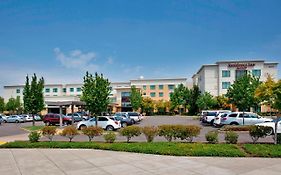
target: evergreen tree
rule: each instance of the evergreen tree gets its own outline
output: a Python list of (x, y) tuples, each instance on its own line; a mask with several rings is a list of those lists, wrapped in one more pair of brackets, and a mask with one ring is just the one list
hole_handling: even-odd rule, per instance
[(5, 105), (4, 98), (2, 97), (0, 97), (0, 112), (6, 111), (5, 110)]
[(189, 114), (192, 115), (196, 115), (199, 111), (199, 109), (197, 103), (197, 99), (198, 99), (200, 95), (200, 91), (198, 86), (196, 85), (194, 85), (192, 89), (190, 91), (190, 97), (188, 101), (189, 107)]

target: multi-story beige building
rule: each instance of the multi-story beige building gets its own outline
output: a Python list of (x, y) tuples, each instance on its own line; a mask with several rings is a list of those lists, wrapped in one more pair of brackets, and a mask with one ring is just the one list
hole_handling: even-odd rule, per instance
[[(129, 99), (131, 86), (135, 86), (141, 90), (143, 97), (149, 97), (155, 100), (162, 100), (169, 101), (171, 92), (180, 84), (183, 84), (189, 87), (191, 86), (191, 83), (187, 83), (187, 78), (178, 78), (156, 79), (145, 79), (141, 78), (141, 79), (130, 80), (129, 82), (115, 82), (111, 83), (110, 104), (112, 112), (121, 111), (127, 111), (132, 110)], [(46, 105), (47, 112), (59, 112), (59, 105), (48, 106), (49, 103), (56, 104), (62, 102), (80, 101), (80, 97), (82, 94), (82, 84), (46, 84), (44, 88), (44, 98)], [(15, 98), (19, 96), (22, 101), (23, 97), (23, 91), (24, 85), (16, 85), (12, 86), (4, 86), (4, 99), (6, 103), (11, 97)], [(71, 106), (64, 106), (63, 111), (65, 113), (71, 112)], [(81, 106), (75, 106), (74, 109), (75, 111), (80, 110)]]
[[(214, 64), (210, 64), (202, 65), (196, 74), (194, 74), (192, 78), (193, 80), (193, 84), (198, 86), (201, 92), (209, 92), (211, 95), (216, 96), (222, 95), (227, 93), (227, 89), (233, 84), (236, 79), (245, 74), (249, 73), (256, 77), (259, 77), (260, 81), (265, 81), (269, 75), (276, 80), (278, 79), (278, 67), (277, 69), (278, 63), (276, 62), (266, 62), (263, 60), (246, 60), (242, 61), (238, 60), (236, 61), (219, 61)], [(267, 107), (261, 110), (266, 112)]]

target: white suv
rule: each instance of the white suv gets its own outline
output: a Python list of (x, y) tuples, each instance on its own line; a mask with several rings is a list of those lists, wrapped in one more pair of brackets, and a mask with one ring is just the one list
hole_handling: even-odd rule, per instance
[[(121, 128), (121, 123), (120, 121), (116, 121), (109, 118), (110, 117), (100, 116), (102, 117), (98, 117), (98, 126), (103, 128), (104, 129), (109, 131), (116, 130)], [(86, 121), (80, 121), (77, 125), (77, 129), (79, 130), (85, 127), (94, 126), (95, 126), (96, 122), (95, 118), (96, 117), (92, 118)]]
[(213, 111), (205, 111), (204, 115), (203, 113), (202, 123), (207, 123), (213, 125), (216, 117), (218, 116), (218, 114), (222, 113), (231, 112), (227, 110), (215, 110)]
[(262, 117), (254, 113), (250, 112), (244, 112), (244, 118), (243, 116), (243, 112), (231, 112), (233, 113), (229, 113), (225, 118), (224, 116), (221, 120), (221, 124), (226, 125), (243, 125), (243, 117), (244, 119), (244, 125), (253, 125), (259, 123), (267, 122), (271, 122), (273, 120), (271, 119)]

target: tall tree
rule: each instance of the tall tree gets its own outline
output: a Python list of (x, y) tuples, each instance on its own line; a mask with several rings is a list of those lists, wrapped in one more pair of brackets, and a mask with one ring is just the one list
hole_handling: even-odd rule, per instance
[(141, 107), (142, 99), (141, 91), (138, 89), (133, 85), (131, 88), (130, 99), (131, 104), (134, 111), (140, 110), (138, 109)]
[[(258, 105), (258, 101), (255, 97), (255, 91), (259, 85), (260, 84), (259, 79), (259, 78), (251, 76), (250, 74), (245, 74), (245, 75), (237, 79), (230, 87), (227, 92), (226, 97), (228, 97), (230, 102), (231, 103), (238, 107), (238, 109), (243, 111), (244, 112), (252, 107), (256, 107), (254, 106)], [(244, 113), (243, 115), (243, 126), (244, 124)]]
[(4, 98), (2, 97), (0, 97), (0, 112), (6, 111), (5, 110), (5, 105)]
[[(281, 107), (281, 80), (278, 81), (278, 82), (274, 84), (273, 89), (273, 105), (272, 105), (277, 111), (278, 109), (277, 120), (275, 122), (275, 131), (277, 131), (278, 123), (279, 119), (281, 116), (280, 117)], [(274, 143), (277, 144), (277, 138), (278, 140), (277, 133), (277, 132), (275, 132)]]
[(206, 110), (211, 109), (215, 107), (217, 103), (215, 99), (213, 97), (209, 92), (204, 92), (206, 93), (201, 94), (197, 100), (196, 104), (197, 104), (200, 110)]
[(166, 114), (167, 105), (166, 101), (165, 101), (162, 99), (160, 100), (156, 102), (155, 101), (155, 105), (157, 112), (157, 114), (161, 115)]
[(24, 86), (23, 96), (25, 111), (26, 112), (30, 114), (32, 114), (33, 120), (33, 127), (35, 124), (34, 115), (39, 113), (40, 112), (44, 109), (44, 98), (43, 94), (44, 84), (44, 80), (42, 76), (38, 81), (35, 72), (34, 75), (32, 77), (31, 85), (29, 82), (29, 78), (27, 74), (26, 80), (25, 87)]
[(255, 91), (255, 95), (261, 102), (261, 104), (265, 105), (270, 106), (270, 117), (272, 114), (272, 109), (274, 101), (274, 98), (273, 89), (275, 85), (275, 83), (272, 78), (271, 76), (268, 76), (266, 81), (260, 84)]
[(179, 85), (179, 86), (175, 88), (173, 93), (171, 95), (170, 100), (173, 106), (173, 108), (183, 108), (185, 112), (188, 104), (188, 101), (190, 93), (189, 89), (182, 84)]
[(146, 115), (151, 115), (154, 111), (154, 105), (155, 105), (153, 100), (151, 98), (147, 97), (146, 97), (142, 99), (142, 103), (141, 106), (142, 112), (146, 113)]
[(103, 74), (99, 75), (98, 73), (95, 73), (95, 76), (94, 76), (88, 72), (87, 71), (84, 77), (84, 84), (82, 88), (82, 95), (81, 100), (85, 102), (86, 104), (86, 108), (91, 114), (95, 116), (96, 120), (96, 125), (97, 127), (98, 115), (100, 115), (106, 111), (109, 103), (109, 96), (111, 91), (110, 87), (110, 83), (107, 79), (103, 77)]
[(188, 101), (189, 109), (189, 114), (192, 115), (196, 115), (199, 111), (199, 109), (197, 103), (196, 104), (198, 97), (199, 99), (200, 93), (200, 91), (198, 86), (196, 85), (194, 85), (192, 89), (190, 91), (190, 97)]

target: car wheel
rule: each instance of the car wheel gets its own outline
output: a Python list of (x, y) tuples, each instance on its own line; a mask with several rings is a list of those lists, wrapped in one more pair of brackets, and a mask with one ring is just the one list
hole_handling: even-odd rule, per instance
[(7, 123), (6, 119), (5, 121), (4, 119), (4, 123)]
[(114, 129), (114, 127), (110, 125), (109, 124), (106, 128), (107, 131), (113, 131)]
[(17, 121), (16, 119), (15, 123), (19, 123), (18, 119)]
[(231, 122), (230, 125), (240, 125), (236, 122)]
[(83, 130), (84, 129), (88, 127), (85, 125), (80, 125), (79, 128), (79, 130)]
[(50, 126), (50, 122), (48, 120), (45, 124), (46, 126)]
[(273, 128), (269, 128), (271, 129), (266, 130), (265, 134), (268, 136), (275, 134), (274, 133)]
[(132, 124), (135, 124), (135, 120), (131, 120)]
[(210, 125), (213, 126), (214, 126), (214, 120), (215, 119), (211, 120)]
[(123, 126), (121, 127), (126, 127), (127, 125), (127, 123), (125, 122), (121, 124)]

